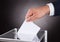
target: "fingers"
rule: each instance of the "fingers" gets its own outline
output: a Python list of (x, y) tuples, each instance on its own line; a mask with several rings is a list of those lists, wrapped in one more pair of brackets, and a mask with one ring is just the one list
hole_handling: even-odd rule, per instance
[(32, 11), (33, 10), (29, 9), (25, 17), (26, 19), (30, 17), (31, 15), (32, 17)]
[(32, 15), (31, 17), (27, 18), (27, 22), (33, 21), (36, 20), (37, 16), (36, 18), (36, 15)]
[(36, 14), (35, 16), (36, 12), (35, 14), (34, 9), (29, 9), (27, 13), (25, 19), (26, 17), (27, 22), (36, 20)]

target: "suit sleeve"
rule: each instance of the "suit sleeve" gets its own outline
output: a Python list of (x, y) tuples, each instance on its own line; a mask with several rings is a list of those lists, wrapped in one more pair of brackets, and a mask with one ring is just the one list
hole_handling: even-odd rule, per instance
[(55, 2), (52, 2), (54, 6), (55, 12), (55, 16), (59, 16), (60, 14), (60, 0), (56, 0)]

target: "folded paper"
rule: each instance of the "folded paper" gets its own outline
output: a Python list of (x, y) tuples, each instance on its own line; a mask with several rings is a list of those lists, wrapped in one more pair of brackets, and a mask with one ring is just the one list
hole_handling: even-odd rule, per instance
[(18, 37), (20, 40), (27, 41), (32, 41), (39, 31), (40, 29), (41, 28), (32, 22), (26, 22), (26, 20), (25, 20), (22, 25), (18, 31)]

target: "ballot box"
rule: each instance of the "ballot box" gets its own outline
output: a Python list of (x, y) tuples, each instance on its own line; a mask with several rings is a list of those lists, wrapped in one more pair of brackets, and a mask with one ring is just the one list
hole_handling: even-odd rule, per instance
[(15, 28), (5, 33), (0, 35), (0, 42), (47, 42), (47, 30), (40, 30), (37, 35), (36, 35), (32, 41), (24, 41), (20, 40), (17, 36), (17, 29)]

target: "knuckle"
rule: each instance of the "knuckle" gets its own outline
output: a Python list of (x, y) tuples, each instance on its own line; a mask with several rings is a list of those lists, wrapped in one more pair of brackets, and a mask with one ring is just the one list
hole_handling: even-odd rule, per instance
[(28, 9), (31, 11), (34, 9), (32, 8)]

